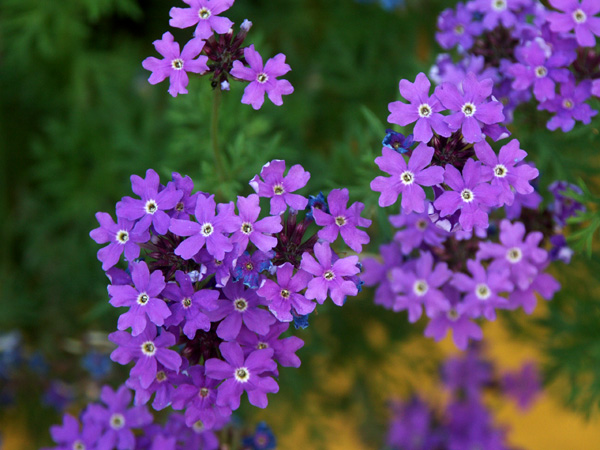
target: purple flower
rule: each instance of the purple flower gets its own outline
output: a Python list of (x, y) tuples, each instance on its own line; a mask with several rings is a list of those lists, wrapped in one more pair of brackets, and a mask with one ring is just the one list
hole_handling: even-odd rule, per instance
[(147, 230), (141, 232), (132, 230), (135, 223), (123, 218), (118, 218), (116, 225), (109, 213), (98, 212), (95, 216), (101, 226), (90, 232), (90, 236), (96, 243), (100, 244), (110, 242), (109, 245), (99, 250), (97, 254), (98, 259), (102, 262), (102, 269), (105, 271), (116, 265), (124, 251), (127, 260), (132, 261), (138, 257), (140, 252), (140, 247), (137, 243), (145, 243), (151, 238)]
[(102, 433), (102, 429), (100, 425), (93, 423), (87, 422), (83, 424), (83, 427), (80, 431), (80, 425), (76, 418), (66, 413), (63, 417), (63, 426), (54, 425), (50, 428), (50, 432), (53, 439), (58, 445), (54, 450), (93, 449)]
[(198, 196), (205, 193), (197, 192), (192, 195), (192, 191), (194, 188), (194, 184), (192, 180), (189, 176), (182, 177), (179, 173), (173, 171), (172, 178), (177, 190), (183, 191), (183, 196), (177, 204), (171, 214), (171, 218), (187, 220), (194, 212)]
[[(428, 316), (433, 316), (439, 311), (446, 311), (449, 307), (448, 303), (440, 289), (450, 278), (452, 274), (446, 263), (439, 263), (434, 266), (433, 256), (428, 252), (423, 252), (414, 264), (409, 264), (403, 268), (392, 269), (392, 288), (397, 294), (393, 307), (394, 311), (408, 310), (409, 322), (415, 322), (421, 317), (423, 305), (425, 306)], [(411, 267), (406, 270), (407, 266)]]
[(217, 16), (221, 13), (233, 6), (234, 0), (182, 0), (191, 7), (186, 9), (175, 7), (171, 8), (169, 25), (176, 28), (186, 28), (197, 24), (194, 34), (197, 39), (208, 39), (213, 35), (213, 31), (219, 34), (225, 34), (234, 24), (227, 18)]
[(171, 307), (172, 316), (168, 321), (168, 325), (180, 325), (183, 321), (183, 332), (189, 339), (193, 339), (198, 329), (205, 331), (210, 329), (211, 323), (205, 312), (215, 310), (217, 306), (216, 302), (219, 297), (219, 290), (202, 289), (196, 292), (189, 276), (181, 271), (178, 271), (174, 274), (178, 284), (173, 283), (169, 283), (164, 290), (163, 296), (174, 302)]
[(447, 82), (443, 83), (436, 91), (436, 95), (444, 107), (452, 110), (453, 114), (446, 116), (446, 120), (452, 131), (456, 131), (462, 127), (462, 133), (466, 141), (470, 143), (481, 141), (485, 138), (481, 130), (482, 126), (496, 124), (504, 120), (504, 116), (502, 112), (503, 107), (501, 103), (495, 100), (485, 102), (492, 93), (493, 83), (492, 79), (485, 79), (480, 82), (473, 72), (469, 72), (462, 82), (463, 95), (455, 85)]
[(378, 285), (375, 292), (374, 299), (374, 303), (384, 306), (386, 308), (391, 309), (395, 300), (395, 294), (392, 290), (390, 281), (392, 278), (391, 272), (394, 268), (403, 266), (403, 257), (399, 247), (395, 241), (391, 243), (379, 246), (382, 259), (381, 263), (373, 258), (367, 258), (362, 260), (363, 268), (363, 274), (361, 274), (361, 278), (367, 286), (371, 286)]
[(265, 304), (264, 300), (260, 297), (258, 297), (254, 289), (245, 289), (244, 284), (240, 282), (235, 283), (230, 281), (223, 289), (223, 293), (227, 299), (219, 300), (217, 309), (208, 313), (212, 322), (222, 320), (216, 331), (218, 336), (223, 339), (229, 341), (235, 340), (239, 333), (243, 322), (250, 330), (260, 334), (266, 334), (269, 330), (269, 326), (276, 321), (275, 317), (266, 310), (258, 307)]
[(194, 256), (194, 260), (206, 268), (207, 274), (214, 274), (214, 278), (216, 283), (216, 287), (224, 287), (227, 283), (231, 276), (231, 271), (232, 271), (237, 259), (237, 253), (234, 251), (227, 253), (223, 259), (219, 260), (209, 253), (206, 248), (202, 248), (199, 253)]
[(139, 378), (128, 378), (125, 384), (128, 388), (135, 390), (134, 404), (137, 406), (146, 404), (154, 393), (156, 395), (151, 407), (156, 410), (162, 410), (171, 404), (173, 396), (175, 392), (175, 386), (185, 382), (186, 376), (171, 370), (167, 369), (159, 365), (154, 381), (148, 387), (143, 387)]
[(476, 11), (483, 14), (483, 26), (488, 30), (492, 30), (499, 25), (510, 28), (517, 24), (517, 13), (521, 8), (529, 5), (529, 0), (473, 0), (468, 3), (468, 9), (472, 11)]
[[(537, 209), (539, 205), (542, 201), (542, 196), (535, 190), (531, 193), (526, 195), (515, 193), (514, 200), (512, 205), (505, 205), (506, 218), (510, 220), (518, 219), (521, 215), (522, 209), (524, 207), (530, 209)], [(530, 166), (533, 164), (529, 164)]]
[(477, 259), (494, 258), (489, 270), (502, 270), (508, 268), (511, 274), (511, 279), (522, 291), (529, 287), (533, 279), (538, 273), (538, 268), (548, 260), (548, 254), (545, 250), (538, 247), (543, 238), (542, 232), (532, 232), (525, 236), (526, 230), (524, 225), (520, 222), (513, 224), (507, 220), (503, 220), (500, 225), (499, 244), (488, 242), (480, 242), (480, 249), (477, 253)]
[(246, 198), (238, 196), (237, 206), (239, 211), (239, 219), (238, 228), (231, 237), (232, 242), (238, 244), (238, 251), (241, 255), (247, 247), (249, 241), (253, 243), (260, 251), (267, 252), (277, 245), (277, 238), (270, 234), (282, 231), (281, 217), (277, 216), (271, 216), (258, 220), (261, 209), (259, 205), (259, 195), (253, 194)]
[(253, 289), (259, 288), (260, 282), (260, 273), (269, 269), (272, 265), (271, 260), (274, 252), (264, 253), (258, 250), (251, 255), (247, 251), (238, 258), (234, 270), (233, 268), (234, 281), (238, 281), (241, 279), (245, 285)]
[(483, 333), (480, 327), (465, 314), (460, 304), (460, 293), (454, 288), (447, 284), (444, 290), (444, 295), (451, 302), (451, 307), (446, 311), (440, 311), (434, 316), (427, 326), (424, 332), (425, 336), (434, 338), (438, 342), (446, 336), (448, 329), (452, 329), (453, 339), (456, 346), (462, 350), (466, 349), (470, 338), (480, 341), (483, 337)]
[(220, 417), (229, 417), (232, 411), (226, 406), (217, 406), (216, 403), (219, 381), (205, 376), (205, 367), (201, 366), (192, 366), (187, 371), (189, 376), (188, 383), (183, 383), (179, 385), (173, 397), (173, 408), (177, 410), (185, 408), (185, 422), (188, 427), (192, 427), (196, 422), (201, 421), (205, 429), (212, 429)]
[(233, 61), (233, 67), (229, 73), (236, 78), (252, 82), (245, 88), (241, 103), (249, 104), (256, 110), (260, 109), (264, 102), (264, 94), (267, 93), (268, 97), (274, 104), (279, 106), (283, 104), (282, 95), (288, 95), (294, 92), (294, 88), (288, 80), (278, 80), (277, 77), (282, 76), (291, 70), (290, 66), (285, 63), (286, 56), (281, 53), (270, 59), (263, 65), (263, 60), (259, 53), (254, 49), (254, 44), (244, 49), (244, 56), (250, 67), (246, 67), (238, 60)]
[(596, 42), (595, 36), (600, 36), (600, 18), (594, 16), (600, 12), (600, 3), (593, 0), (584, 0), (580, 2), (576, 0), (550, 0), (550, 5), (563, 12), (548, 12), (547, 19), (550, 24), (550, 29), (555, 32), (559, 33), (563, 33), (574, 30), (578, 44), (583, 47), (594, 47)]
[(397, 403), (392, 405), (393, 412), (393, 416), (386, 439), (387, 444), (391, 449), (414, 450), (432, 450), (440, 447), (442, 435), (435, 427), (433, 413), (424, 402), (417, 397), (404, 404)]
[(290, 263), (286, 262), (282, 266), (278, 267), (276, 273), (277, 283), (267, 278), (257, 291), (258, 295), (268, 300), (269, 309), (278, 320), (284, 322), (289, 322), (293, 320), (292, 310), (301, 315), (305, 315), (311, 313), (315, 308), (315, 303), (309, 300), (299, 292), (306, 288), (312, 277), (309, 273), (299, 269), (293, 277), (294, 266)]
[(266, 376), (260, 376), (265, 372), (273, 372), (277, 366), (273, 358), (273, 349), (263, 349), (252, 352), (245, 358), (242, 350), (239, 344), (235, 342), (225, 342), (220, 345), (221, 353), (225, 361), (213, 358), (206, 361), (206, 376), (219, 380), (225, 380), (218, 388), (217, 405), (228, 406), (235, 411), (239, 406), (242, 393), (246, 390), (250, 404), (264, 409), (268, 404), (267, 393), (278, 393), (279, 387), (273, 378)]
[(168, 183), (167, 187), (159, 192), (160, 184), (160, 180), (158, 174), (152, 169), (148, 169), (146, 173), (146, 178), (144, 179), (136, 175), (131, 175), (132, 188), (133, 192), (142, 198), (138, 200), (128, 197), (124, 197), (116, 206), (117, 217), (121, 217), (130, 220), (135, 220), (142, 219), (135, 225), (135, 232), (141, 233), (148, 229), (152, 223), (157, 233), (162, 235), (167, 233), (169, 227), (170, 217), (164, 212), (173, 208), (181, 198), (183, 193), (175, 189), (174, 183)]
[(445, 387), (452, 391), (466, 394), (467, 400), (471, 400), (478, 399), (484, 387), (494, 381), (493, 367), (491, 363), (483, 359), (477, 346), (472, 345), (463, 357), (455, 357), (447, 359), (444, 364), (442, 370), (443, 382)]
[(582, 212), (585, 211), (585, 206), (581, 203), (574, 199), (565, 195), (564, 194), (570, 191), (579, 195), (583, 194), (582, 190), (576, 185), (568, 183), (564, 181), (555, 181), (547, 188), (554, 195), (554, 202), (552, 203), (551, 208), (555, 222), (560, 226), (565, 226), (568, 218), (576, 216), (578, 212)]
[(119, 450), (129, 450), (135, 448), (135, 438), (132, 428), (139, 428), (148, 425), (153, 421), (153, 417), (144, 406), (137, 406), (128, 409), (131, 399), (131, 393), (126, 386), (121, 386), (115, 393), (109, 386), (104, 386), (101, 391), (100, 399), (105, 403), (106, 407), (100, 405), (94, 404), (89, 405), (83, 416), (83, 423), (92, 423), (101, 426), (103, 430), (102, 435), (96, 442), (95, 450), (112, 450), (116, 447)]
[(513, 398), (517, 403), (520, 409), (524, 411), (528, 409), (533, 401), (540, 393), (542, 388), (539, 374), (536, 366), (534, 362), (528, 362), (522, 366), (519, 371), (505, 373), (502, 379), (502, 383), (504, 391), (508, 396)]
[(480, 22), (474, 21), (473, 13), (462, 3), (457, 3), (455, 11), (451, 9), (444, 10), (438, 17), (437, 25), (440, 31), (436, 33), (436, 39), (442, 48), (449, 49), (458, 44), (464, 49), (467, 50), (471, 48), (474, 41), (474, 37), (479, 35), (483, 32), (483, 27)]
[(132, 327), (132, 335), (136, 336), (143, 332), (149, 322), (159, 326), (163, 326), (164, 320), (172, 314), (166, 303), (158, 297), (165, 287), (165, 279), (161, 271), (157, 270), (150, 274), (147, 264), (143, 261), (130, 264), (132, 271), (132, 278), (135, 288), (129, 285), (112, 285), (107, 288), (111, 296), (110, 303), (116, 307), (129, 307), (130, 309), (119, 317), (117, 328), (122, 331)]
[(281, 215), (286, 209), (286, 205), (297, 211), (306, 209), (308, 201), (306, 198), (293, 192), (305, 186), (310, 178), (310, 174), (302, 168), (299, 164), (292, 166), (284, 178), (285, 165), (285, 161), (281, 160), (273, 160), (263, 166), (260, 175), (256, 175), (249, 184), (260, 197), (264, 197), (271, 198), (270, 205), (270, 215)]
[(513, 286), (509, 279), (509, 273), (507, 269), (498, 271), (490, 270), (486, 271), (479, 261), (471, 260), (467, 260), (467, 266), (473, 277), (469, 277), (462, 273), (455, 273), (452, 280), (452, 285), (462, 292), (466, 293), (463, 302), (463, 311), (467, 312), (470, 316), (475, 318), (482, 315), (488, 320), (493, 321), (496, 317), (495, 308), (506, 308), (508, 304), (507, 300), (499, 295), (501, 293), (507, 293), (513, 291)]
[(421, 213), (425, 211), (425, 192), (421, 186), (431, 186), (442, 182), (444, 169), (438, 166), (425, 167), (430, 164), (435, 150), (422, 143), (412, 152), (408, 165), (402, 155), (386, 148), (382, 148), (382, 156), (374, 160), (381, 170), (393, 176), (390, 177), (377, 176), (369, 185), (373, 191), (380, 192), (379, 205), (383, 207), (392, 205), (397, 199), (398, 195), (402, 193), (401, 207), (406, 214), (412, 211)]
[(400, 245), (403, 253), (407, 255), (414, 249), (423, 246), (439, 247), (444, 242), (448, 235), (446, 231), (434, 224), (429, 217), (428, 213), (424, 213), (420, 214), (416, 213), (404, 214), (403, 213), (389, 217), (390, 223), (396, 228), (406, 227), (396, 232), (394, 236), (394, 241)]
[(488, 218), (487, 207), (498, 206), (499, 187), (491, 186), (486, 182), (489, 178), (483, 174), (481, 163), (469, 159), (464, 166), (462, 177), (458, 170), (450, 165), (446, 165), (444, 177), (444, 181), (453, 191), (446, 191), (435, 200), (434, 205), (439, 210), (442, 217), (449, 215), (460, 209), (459, 223), (465, 231), (470, 231), (475, 226), (482, 228), (488, 228)]
[(331, 243), (335, 241), (340, 233), (346, 244), (356, 252), (360, 253), (362, 250), (362, 245), (369, 243), (370, 239), (368, 235), (365, 231), (357, 229), (358, 226), (367, 227), (371, 226), (371, 220), (360, 217), (361, 212), (364, 208), (364, 204), (359, 202), (354, 202), (348, 209), (346, 206), (349, 199), (349, 191), (345, 189), (333, 189), (328, 196), (327, 201), (329, 208), (329, 213), (319, 209), (313, 211), (314, 218), (317, 225), (324, 226), (318, 233), (319, 238)]
[(195, 211), (196, 222), (185, 220), (172, 219), (169, 230), (179, 236), (190, 236), (175, 248), (175, 254), (185, 259), (192, 259), (205, 245), (209, 253), (219, 260), (223, 260), (225, 254), (233, 249), (233, 244), (225, 234), (235, 231), (237, 227), (233, 214), (233, 204), (218, 204), (218, 213), (215, 215), (215, 206), (214, 195), (207, 197), (200, 195), (197, 200)]
[(511, 294), (509, 298), (510, 306), (511, 309), (522, 307), (527, 314), (531, 314), (534, 310), (537, 304), (537, 297), (536, 293), (546, 300), (550, 300), (560, 288), (560, 283), (549, 274), (545, 273), (538, 273), (533, 279), (530, 285), (525, 289), (516, 289)]
[(169, 92), (174, 98), (179, 94), (187, 94), (188, 92), (186, 88), (189, 82), (187, 72), (203, 74), (209, 70), (207, 65), (208, 57), (203, 55), (199, 56), (203, 49), (204, 45), (204, 41), (200, 39), (193, 39), (186, 44), (181, 52), (179, 44), (174, 41), (174, 36), (169, 32), (165, 32), (161, 40), (157, 40), (153, 43), (156, 49), (165, 58), (160, 60), (154, 57), (148, 57), (142, 62), (142, 66), (147, 70), (153, 72), (149, 78), (149, 83), (154, 85), (165, 80), (168, 76), (170, 80)]
[(258, 335), (243, 327), (237, 340), (241, 345), (246, 356), (256, 350), (271, 348), (274, 352), (272, 358), (282, 366), (287, 367), (300, 367), (301, 363), (300, 358), (294, 353), (298, 350), (305, 344), (301, 339), (295, 336), (289, 336), (279, 340), (280, 335), (288, 329), (289, 323), (275, 322), (271, 327), (268, 333), (264, 335)]
[(512, 85), (512, 89), (522, 90), (527, 89), (533, 85), (533, 91), (535, 98), (539, 101), (543, 101), (554, 98), (555, 94), (555, 82), (568, 82), (569, 72), (565, 67), (568, 65), (568, 61), (564, 53), (552, 53), (549, 57), (538, 41), (533, 41), (527, 46), (515, 52), (520, 62), (514, 64), (509, 67), (509, 72), (514, 78)]
[(416, 78), (414, 84), (404, 79), (399, 82), (399, 90), (403, 97), (410, 101), (410, 105), (399, 101), (390, 103), (388, 107), (391, 114), (388, 117), (388, 122), (400, 125), (405, 126), (416, 121), (413, 133), (416, 141), (427, 143), (433, 136), (433, 131), (440, 135), (448, 137), (451, 133), (447, 125), (444, 120), (444, 116), (439, 112), (445, 110), (435, 95), (429, 96), (431, 84), (424, 73), (419, 73)]
[(414, 137), (411, 133), (405, 137), (403, 134), (390, 129), (386, 129), (386, 135), (382, 141), (382, 146), (389, 148), (398, 152), (399, 153), (407, 153), (410, 149), (414, 142)]
[(157, 328), (152, 324), (148, 324), (145, 330), (139, 335), (135, 337), (124, 331), (118, 331), (114, 332), (109, 335), (109, 340), (119, 346), (111, 354), (111, 359), (120, 364), (124, 365), (135, 359), (136, 363), (129, 373), (133, 377), (139, 377), (140, 383), (143, 388), (148, 388), (156, 378), (158, 370), (158, 363), (171, 370), (177, 371), (182, 363), (182, 359), (178, 353), (167, 348), (175, 345), (176, 340), (174, 335), (164, 331), (157, 337)]
[(314, 247), (314, 253), (317, 259), (313, 258), (307, 251), (303, 254), (300, 268), (316, 277), (309, 281), (305, 296), (308, 299), (315, 299), (319, 304), (323, 304), (328, 294), (336, 305), (342, 306), (345, 300), (346, 295), (356, 295), (358, 291), (356, 284), (352, 281), (344, 279), (345, 276), (353, 276), (359, 273), (358, 260), (358, 256), (351, 256), (339, 259), (333, 263), (332, 260), (332, 251), (328, 243), (317, 243)]
[(474, 148), (477, 156), (484, 165), (490, 168), (493, 174), (491, 185), (500, 187), (501, 189), (498, 199), (498, 205), (511, 204), (514, 200), (514, 194), (511, 187), (517, 192), (524, 195), (531, 194), (534, 190), (529, 181), (538, 177), (539, 173), (537, 169), (526, 164), (516, 165), (520, 162), (527, 156), (527, 153), (519, 148), (519, 141), (514, 139), (501, 148), (498, 157), (496, 154), (485, 140), (475, 144)]
[(576, 86), (574, 80), (567, 82), (560, 85), (560, 94), (538, 105), (538, 110), (547, 110), (556, 114), (547, 122), (547, 128), (553, 131), (560, 127), (563, 132), (567, 132), (573, 129), (576, 119), (587, 125), (598, 112), (592, 109), (585, 101), (590, 97), (591, 91), (591, 85), (587, 80), (582, 82)]

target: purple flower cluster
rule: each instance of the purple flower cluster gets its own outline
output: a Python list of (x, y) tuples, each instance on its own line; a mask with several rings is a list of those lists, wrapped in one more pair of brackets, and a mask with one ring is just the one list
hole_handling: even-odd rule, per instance
[[(498, 241), (464, 232), (452, 233), (436, 225), (427, 213), (402, 214), (390, 217), (390, 221), (398, 230), (392, 242), (381, 246), (382, 261), (371, 258), (363, 260), (364, 272), (363, 280), (367, 286), (377, 286), (374, 302), (394, 311), (407, 310), (409, 322), (415, 322), (425, 313), (429, 320), (424, 334), (440, 341), (451, 328), (456, 347), (465, 349), (470, 339), (479, 340), (484, 336), (476, 319), (495, 320), (497, 310), (514, 310), (520, 307), (528, 314), (532, 314), (537, 302), (536, 293), (549, 301), (560, 287), (559, 283), (545, 271), (553, 259), (569, 260), (557, 255), (569, 250), (565, 243), (551, 238), (561, 237), (551, 225), (549, 230), (528, 232), (525, 223), (503, 219), (499, 224)], [(536, 212), (528, 209), (531, 213), (531, 223), (539, 225), (549, 212)], [(556, 247), (555, 256), (542, 247), (552, 242)]]
[(142, 64), (144, 68), (152, 72), (148, 82), (155, 85), (169, 77), (170, 82), (169, 93), (173, 96), (188, 93), (189, 73), (195, 73), (201, 75), (212, 74), (211, 86), (229, 91), (229, 78), (249, 82), (242, 98), (242, 103), (251, 105), (255, 109), (260, 109), (264, 102), (265, 93), (275, 105), (283, 105), (282, 96), (291, 94), (294, 90), (289, 81), (277, 78), (287, 73), (292, 69), (285, 62), (285, 55), (281, 53), (263, 63), (261, 55), (255, 50), (254, 45), (242, 47), (252, 23), (246, 19), (242, 24), (238, 33), (234, 35), (232, 21), (221, 15), (233, 5), (234, 0), (184, 0), (188, 8), (172, 7), (170, 13), (171, 19), (169, 23), (172, 27), (179, 28), (195, 27), (193, 38), (181, 49), (170, 32), (165, 32), (161, 40), (154, 41), (154, 47), (164, 58), (147, 57)]
[[(185, 424), (211, 430), (220, 429), (239, 406), (242, 394), (246, 391), (250, 404), (263, 408), (268, 405), (267, 393), (277, 393), (278, 366), (299, 367), (300, 360), (295, 353), (304, 343), (295, 336), (283, 337), (291, 322), (303, 318), (329, 297), (340, 307), (349, 295), (356, 295), (360, 288), (358, 255), (340, 257), (331, 247), (340, 235), (350, 249), (359, 252), (370, 236), (362, 229), (372, 222), (360, 216), (364, 206), (361, 202), (348, 206), (349, 195), (347, 189), (335, 189), (319, 202), (296, 193), (307, 184), (311, 175), (298, 164), (286, 171), (285, 161), (268, 162), (250, 183), (256, 193), (229, 203), (216, 203), (213, 195), (193, 191), (193, 180), (175, 173), (167, 185), (162, 185), (156, 172), (149, 168), (145, 178), (131, 176), (132, 190), (139, 198), (125, 197), (116, 205), (117, 223), (106, 213), (97, 213), (100, 226), (89, 234), (98, 243), (109, 243), (97, 253), (111, 282), (108, 288), (111, 306), (126, 308), (119, 318), (116, 330), (108, 338), (118, 346), (111, 354), (111, 360), (124, 365), (133, 363), (126, 385), (135, 391), (135, 405), (142, 407), (154, 396), (152, 407), (159, 410), (168, 406), (184, 412)], [(123, 253), (126, 260), (125, 270), (117, 267)]]
[[(258, 444), (275, 444), (275, 437), (266, 424), (260, 423), (252, 436), (240, 440), (239, 430), (228, 430), (220, 436), (205, 427), (202, 421), (195, 422), (192, 426), (188, 426), (186, 418), (182, 413), (169, 412), (163, 425), (156, 423), (152, 415), (145, 406), (130, 406), (132, 395), (127, 386), (122, 386), (116, 391), (105, 385), (101, 391), (100, 399), (102, 404), (92, 403), (87, 406), (78, 419), (69, 414), (64, 415), (63, 424), (50, 427), (50, 433), (57, 446), (47, 450), (178, 450), (194, 449), (215, 450), (231, 446), (238, 449), (242, 443), (250, 448), (274, 448), (274, 446), (258, 447)], [(208, 400), (197, 393), (195, 403), (200, 404)], [(196, 367), (190, 369), (193, 378), (201, 377)], [(256, 442), (256, 447), (249, 441)]]
[[(442, 382), (449, 395), (449, 400), (443, 409), (429, 405), (416, 395), (407, 401), (395, 401), (392, 405), (392, 415), (386, 441), (390, 449), (394, 450), (473, 449), (471, 448), (509, 450), (505, 429), (497, 426), (484, 398), (492, 393), (503, 394), (513, 397), (516, 393), (523, 402), (518, 403), (522, 408), (530, 406), (532, 399), (539, 393), (540, 387), (535, 366), (527, 363), (519, 374), (507, 374), (501, 379), (494, 378), (494, 366), (482, 357), (479, 350), (471, 348), (462, 358), (449, 358), (442, 367)], [(497, 387), (502, 385), (503, 391), (497, 393)]]
[(594, 1), (582, 0), (550, 0), (550, 10), (537, 0), (472, 0), (457, 5), (455, 9), (446, 9), (438, 18), (437, 42), (446, 50), (457, 48), (458, 60), (447, 54), (440, 55), (437, 63), (432, 70), (432, 75), (438, 83), (449, 83), (458, 85), (468, 72), (473, 72), (478, 80), (492, 79), (493, 85), (492, 94), (504, 104), (505, 124), (511, 121), (515, 108), (522, 103), (530, 101), (533, 94), (539, 110), (544, 110), (553, 114), (546, 125), (551, 131), (559, 128), (566, 132), (570, 131), (578, 120), (587, 125), (598, 112), (585, 103), (592, 97), (600, 95), (598, 61), (599, 55), (596, 46), (596, 36), (600, 36), (600, 4)]
[[(487, 228), (489, 214), (492, 209), (512, 205), (516, 194), (529, 195), (534, 190), (529, 182), (538, 176), (538, 170), (523, 161), (527, 153), (519, 148), (519, 142), (513, 139), (495, 152), (486, 139), (497, 140), (509, 134), (499, 124), (503, 119), (502, 104), (491, 97), (493, 83), (490, 78), (479, 82), (474, 73), (470, 71), (458, 86), (449, 82), (441, 83), (429, 97), (430, 82), (423, 73), (418, 74), (414, 84), (404, 79), (400, 83), (400, 93), (412, 103), (408, 104), (399, 101), (390, 103), (389, 122), (404, 126), (415, 123), (412, 136), (419, 144), (411, 150), (412, 139), (400, 139), (395, 132), (396, 147), (384, 144), (381, 156), (374, 161), (390, 177), (378, 176), (371, 183), (372, 190), (380, 192), (379, 205), (385, 207), (394, 204), (400, 194), (402, 211), (406, 214), (429, 212), (437, 216), (437, 220), (449, 224), (450, 229), (468, 231)], [(434, 201), (428, 202), (424, 187), (428, 189)]]

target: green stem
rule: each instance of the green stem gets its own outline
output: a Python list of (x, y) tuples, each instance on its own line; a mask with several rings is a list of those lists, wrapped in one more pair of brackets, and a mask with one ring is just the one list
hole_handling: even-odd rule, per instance
[(219, 109), (221, 101), (221, 89), (218, 87), (214, 89), (211, 123), (211, 140), (217, 175), (220, 181), (224, 181), (225, 179), (224, 166), (221, 153), (219, 148), (218, 135), (219, 113)]

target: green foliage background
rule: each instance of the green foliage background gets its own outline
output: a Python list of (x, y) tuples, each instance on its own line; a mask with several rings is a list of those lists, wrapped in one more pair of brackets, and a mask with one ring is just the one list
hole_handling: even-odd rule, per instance
[[(244, 85), (232, 83), (232, 90), (223, 96), (219, 137), (228, 164), (224, 181), (215, 176), (209, 135), (212, 93), (207, 79), (192, 79), (188, 95), (170, 98), (166, 83), (150, 86), (140, 61), (155, 53), (152, 43), (169, 29), (182, 44), (190, 37), (190, 30), (170, 30), (168, 9), (179, 4), (162, 0), (2, 0), (0, 6), (0, 198), (2, 246), (0, 252), (0, 332), (21, 329), (28, 349), (45, 355), (51, 367), (49, 376), (73, 383), (84, 375), (76, 362), (79, 347), (72, 343), (84, 340), (90, 331), (112, 331), (119, 313), (107, 304), (106, 281), (95, 254), (99, 247), (87, 236), (96, 225), (95, 211), (114, 212), (115, 203), (130, 192), (129, 176), (154, 168), (166, 179), (173, 170), (192, 176), (198, 189), (220, 193), (222, 200), (249, 193), (248, 180), (270, 159), (277, 158), (301, 164), (313, 174), (309, 186), (312, 193), (346, 185), (353, 199), (366, 203), (365, 215), (373, 219), (371, 253), (392, 236), (385, 217), (393, 210), (377, 208), (377, 196), (367, 187), (378, 171), (373, 161), (379, 153), (388, 115), (387, 104), (398, 98), (398, 81), (428, 70), (439, 50), (433, 40), (437, 13), (455, 3), (442, 0), (418, 0), (395, 12), (348, 0), (238, 0), (228, 15), (238, 25), (246, 17), (254, 23), (248, 39), (266, 59), (282, 51), (293, 69), (288, 78), (296, 88), (280, 108), (268, 103), (258, 112), (240, 102)], [(564, 395), (568, 403), (590, 414), (600, 403), (600, 342), (598, 336), (600, 309), (596, 279), (599, 261), (592, 242), (600, 218), (594, 192), (598, 192), (598, 120), (569, 134), (547, 132), (543, 114), (527, 108), (518, 112), (512, 131), (541, 169), (541, 190), (556, 178), (585, 182), (589, 214), (577, 220), (574, 246), (590, 249), (590, 260), (579, 256), (571, 267), (557, 274), (564, 286), (547, 317), (537, 322), (551, 338), (537, 342), (523, 316), (513, 320), (514, 330), (544, 348), (548, 356), (548, 376), (572, 380)], [(347, 363), (360, 352), (375, 360), (386, 355), (365, 349), (366, 315), (381, 322), (397, 340), (422, 331), (419, 327), (408, 326), (404, 316), (392, 314), (372, 305), (372, 291), (367, 290), (357, 303), (341, 309), (325, 306), (318, 315), (329, 316), (335, 331), (322, 336), (318, 325), (303, 332), (311, 333), (305, 354), (325, 354)], [(40, 443), (48, 441), (47, 426), (58, 421), (58, 415), (38, 401), (49, 380), (38, 381), (32, 373), (23, 377), (16, 405), (4, 410), (36, 425), (31, 428)], [(299, 372), (285, 371), (281, 383), (295, 387), (296, 400), (318, 380), (304, 367)], [(113, 379), (124, 377), (118, 370)]]

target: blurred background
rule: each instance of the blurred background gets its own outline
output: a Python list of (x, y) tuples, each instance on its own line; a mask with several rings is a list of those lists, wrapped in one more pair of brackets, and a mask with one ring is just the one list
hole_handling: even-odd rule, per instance
[[(419, 71), (427, 72), (440, 50), (434, 42), (436, 15), (457, 2), (445, 0), (390, 2), (342, 0), (238, 0), (226, 15), (238, 25), (246, 18), (254, 23), (246, 42), (255, 44), (265, 59), (283, 51), (293, 70), (286, 76), (296, 88), (280, 108), (267, 102), (258, 113), (240, 102), (245, 85), (234, 83), (223, 97), (220, 137), (229, 164), (223, 184), (215, 178), (209, 138), (211, 91), (208, 79), (191, 79), (188, 95), (168, 96), (168, 81), (152, 87), (140, 61), (156, 54), (152, 42), (170, 30), (181, 44), (189, 40), (189, 32), (168, 27), (170, 7), (185, 5), (163, 0), (1, 0), (0, 5), (0, 171), (0, 234), (4, 239), (0, 251), (0, 450), (31, 449), (51, 445), (48, 426), (60, 422), (64, 410), (76, 413), (107, 383), (116, 386), (126, 378), (127, 369), (110, 362), (107, 334), (114, 330), (119, 312), (108, 304), (107, 281), (95, 256), (99, 247), (88, 236), (98, 226), (93, 214), (100, 210), (114, 214), (115, 203), (130, 192), (130, 176), (154, 167), (165, 180), (174, 171), (191, 176), (199, 190), (222, 192), (222, 201), (251, 193), (247, 182), (273, 157), (302, 164), (312, 175), (309, 187), (315, 194), (336, 187), (349, 187), (352, 200), (366, 203), (365, 216), (374, 220), (366, 253), (376, 255), (380, 244), (389, 241), (393, 233), (385, 218), (394, 208), (380, 209), (368, 183), (380, 173), (373, 161), (380, 152), (390, 102), (399, 99), (398, 83), (401, 78), (413, 79)], [(441, 361), (457, 351), (449, 340), (438, 344), (422, 337), (424, 321), (410, 326), (404, 313), (398, 315), (373, 305), (373, 290), (367, 289), (341, 309), (326, 303), (311, 319), (310, 328), (294, 332), (307, 343), (300, 353), (301, 369), (281, 369), (280, 392), (272, 396), (265, 412), (246, 405), (239, 413), (249, 424), (266, 419), (279, 439), (279, 448), (376, 449), (383, 445), (390, 415), (389, 399), (406, 399), (416, 392), (439, 406), (445, 397), (439, 382)], [(484, 354), (493, 361), (498, 371), (519, 369), (526, 361), (537, 361), (545, 387), (527, 413), (493, 393), (488, 400), (497, 423), (507, 427), (510, 445), (525, 449), (600, 449), (600, 300), (597, 279), (600, 261), (596, 252), (577, 254), (570, 265), (552, 273), (564, 286), (551, 303), (540, 304), (533, 316), (509, 311), (484, 329)], [(540, 193), (555, 179), (584, 182), (597, 193), (599, 119), (568, 134), (545, 130), (546, 116), (532, 110), (519, 110), (511, 130), (541, 171)]]

